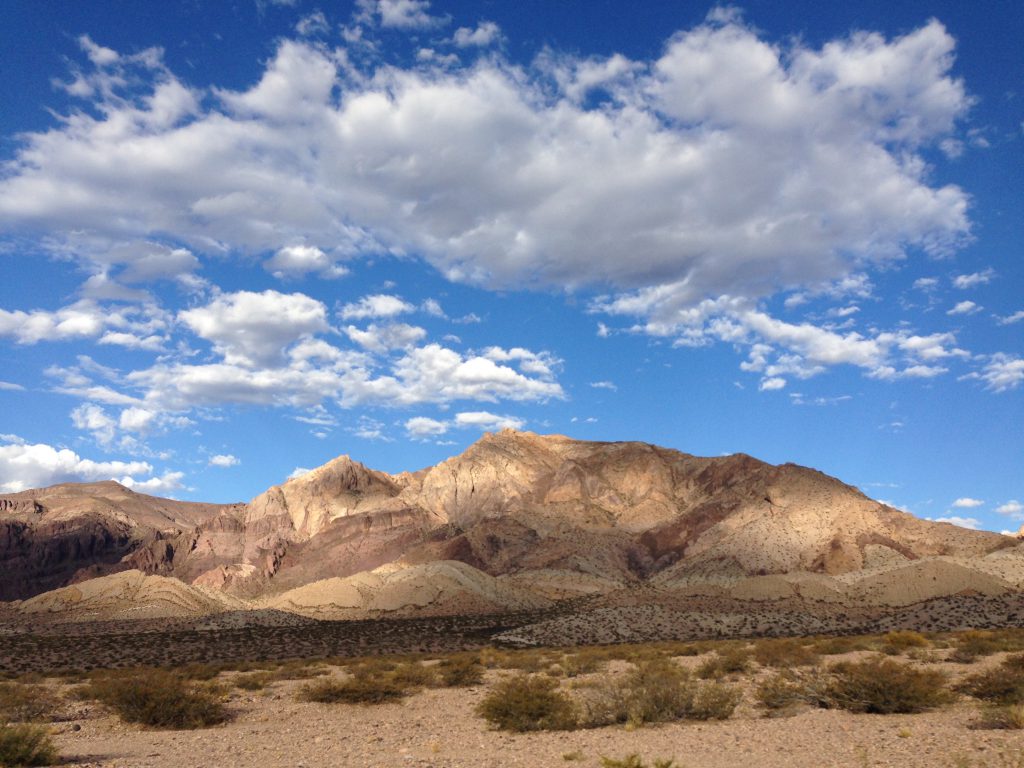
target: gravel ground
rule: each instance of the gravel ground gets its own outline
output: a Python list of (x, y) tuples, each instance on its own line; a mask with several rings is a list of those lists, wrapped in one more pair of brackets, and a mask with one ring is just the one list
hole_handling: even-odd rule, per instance
[(966, 703), (928, 714), (879, 716), (810, 709), (789, 717), (767, 719), (749, 705), (741, 705), (733, 719), (724, 722), (672, 724), (631, 730), (621, 726), (571, 732), (514, 735), (492, 731), (473, 711), (486, 689), (431, 689), (415, 694), (402, 703), (371, 707), (301, 703), (293, 697), (300, 682), (284, 681), (260, 693), (236, 692), (232, 696), (233, 721), (217, 728), (187, 732), (148, 731), (122, 724), (93, 705), (83, 706), (73, 719), (53, 726), (61, 753), (71, 766), (136, 768), (241, 767), (279, 768), (432, 766), (451, 768), (536, 768), (577, 765), (598, 768), (602, 756), (620, 758), (638, 752), (649, 765), (656, 759), (672, 758), (680, 768), (792, 768), (832, 766), (864, 766), (1009, 768), (1024, 765), (1024, 732), (972, 729), (978, 708)]

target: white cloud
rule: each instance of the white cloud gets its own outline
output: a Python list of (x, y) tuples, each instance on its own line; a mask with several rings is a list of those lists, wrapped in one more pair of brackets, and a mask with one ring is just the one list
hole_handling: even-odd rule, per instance
[(997, 322), (1000, 325), (1007, 325), (1016, 323), (1024, 320), (1024, 310), (1020, 310), (1008, 316), (999, 318)]
[(596, 389), (605, 389), (613, 391), (617, 391), (617, 386), (613, 382), (607, 381), (599, 381), (595, 382), (591, 382), (589, 386)]
[(105, 326), (101, 310), (97, 304), (90, 300), (83, 300), (53, 312), (42, 310), (35, 310), (28, 312), (18, 310), (10, 311), (0, 309), (0, 336), (13, 337), (18, 344), (34, 344), (41, 341), (56, 341), (94, 337), (99, 336)]
[(144, 481), (139, 481), (129, 476), (120, 479), (121, 484), (137, 492), (151, 494), (160, 494), (172, 492), (183, 488), (182, 480), (185, 474), (177, 471), (171, 471)]
[(132, 406), (121, 411), (118, 421), (118, 425), (122, 430), (134, 432), (145, 432), (152, 426), (158, 415), (154, 411), (143, 408)]
[(967, 497), (963, 497), (955, 500), (952, 505), (955, 508), (975, 508), (983, 505), (985, 501)]
[(759, 385), (759, 390), (764, 391), (770, 391), (779, 390), (785, 387), (787, 382), (784, 378), (778, 377), (771, 377), (762, 379)]
[(297, 33), (302, 36), (308, 36), (328, 33), (330, 26), (326, 17), (322, 11), (317, 10), (304, 16), (296, 23), (295, 28)]
[(276, 277), (280, 278), (291, 277), (300, 277), (310, 273), (317, 273), (322, 277), (330, 279), (345, 276), (348, 272), (348, 268), (335, 263), (318, 247), (300, 244), (282, 247), (269, 259), (265, 262), (264, 267)]
[(433, 16), (429, 12), (431, 3), (427, 0), (360, 0), (360, 5), (368, 12), (377, 16), (382, 27), (407, 30), (430, 29), (448, 23), (446, 18)]
[(1016, 500), (1010, 500), (996, 507), (995, 511), (1000, 514), (1008, 515), (1020, 519), (1024, 519), (1024, 504)]
[(72, 422), (76, 428), (91, 432), (98, 444), (106, 446), (114, 440), (117, 422), (113, 419), (98, 405), (91, 403), (85, 403), (72, 410), (71, 415)]
[(394, 295), (380, 294), (364, 296), (357, 302), (344, 305), (338, 313), (341, 318), (347, 320), (354, 320), (372, 318), (389, 318), (415, 311), (415, 306)]
[(109, 48), (100, 45), (96, 43), (87, 35), (81, 35), (78, 39), (79, 45), (86, 54), (92, 63), (100, 67), (112, 65), (117, 62), (120, 58), (117, 52)]
[(1024, 381), (1024, 359), (1004, 353), (995, 353), (983, 368), (981, 372), (974, 372), (963, 377), (969, 379), (979, 379), (984, 382), (987, 389), (999, 393), (1015, 389)]
[(974, 302), (969, 300), (965, 300), (957, 303), (954, 307), (947, 311), (946, 314), (951, 316), (960, 315), (968, 315), (973, 314), (981, 310), (983, 308)]
[[(154, 51), (114, 60), (101, 54), (106, 69), (84, 73), (78, 95), (90, 101), (52, 130), (24, 135), (0, 182), (0, 227), (26, 234), (83, 232), (117, 242), (169, 235), (191, 251), (277, 252), (299, 241), (327, 252), (421, 254), (451, 279), (490, 285), (612, 285), (621, 290), (670, 286), (681, 308), (721, 295), (757, 298), (780, 289), (842, 278), (855, 265), (900, 257), (908, 247), (944, 254), (969, 238), (966, 195), (957, 186), (932, 186), (919, 148), (947, 137), (972, 101), (950, 73), (955, 42), (936, 20), (898, 39), (861, 32), (814, 49), (795, 43), (771, 45), (735, 18), (701, 25), (673, 36), (658, 60), (560, 58), (527, 70), (496, 58), (454, 71), (382, 66), (355, 72), (346, 57), (303, 42), (283, 41), (260, 81), (245, 91), (193, 92), (173, 76)], [(424, 1), (383, 0), (363, 5), (384, 26), (415, 28), (437, 24)], [(586, 107), (579, 94), (596, 83), (610, 94), (599, 109)], [(148, 95), (118, 84), (130, 82), (150, 86)], [(553, 89), (553, 71), (574, 73)]]
[(451, 426), (449, 422), (441, 421), (427, 417), (414, 417), (407, 420), (404, 425), (407, 432), (411, 437), (418, 439), (422, 439), (439, 436), (444, 434), (449, 430)]
[(326, 309), (322, 303), (301, 293), (283, 294), (269, 289), (261, 293), (243, 291), (219, 296), (205, 306), (179, 312), (178, 318), (199, 336), (211, 342), (218, 353), (223, 355), (226, 363), (245, 366), (267, 365), (282, 361), (286, 347), (316, 332), (327, 330)]
[(454, 422), (457, 427), (463, 428), (472, 427), (487, 430), (514, 429), (518, 430), (523, 428), (525, 421), (517, 417), (497, 415), (484, 411), (457, 413)]
[(501, 38), (500, 26), (491, 21), (481, 21), (475, 29), (461, 27), (456, 30), (453, 36), (453, 43), (460, 48), (473, 47), (487, 47)]
[(420, 304), (420, 310), (429, 315), (442, 318), (447, 316), (446, 315), (439, 302), (434, 299), (426, 299)]
[(939, 282), (938, 278), (932, 277), (923, 277), (915, 280), (912, 286), (916, 289), (924, 291), (931, 291), (938, 287)]
[(290, 480), (298, 478), (303, 476), (307, 474), (313, 470), (306, 468), (300, 467), (296, 467), (289, 475), (287, 479)]
[(995, 269), (988, 268), (983, 271), (969, 274), (958, 275), (953, 278), (953, 285), (959, 289), (968, 289), (976, 286), (989, 283), (995, 276)]
[(210, 457), (208, 465), (217, 467), (226, 468), (239, 465), (241, 463), (239, 459), (233, 455), (229, 454), (218, 454)]
[(943, 522), (952, 524), (957, 526), (974, 530), (978, 530), (981, 526), (981, 522), (975, 518), (956, 516), (949, 516), (945, 517), (932, 518), (936, 522)]
[(121, 483), (135, 475), (150, 475), (154, 469), (149, 463), (140, 461), (112, 461), (98, 462), (80, 457), (76, 452), (66, 448), (58, 448), (45, 444), (28, 444), (20, 442), (0, 446), (0, 492), (11, 492), (69, 482), (85, 482), (120, 478)]
[(353, 326), (349, 326), (344, 329), (349, 338), (356, 343), (368, 350), (380, 353), (393, 349), (410, 348), (425, 338), (427, 333), (423, 328), (402, 323), (390, 323), (382, 326), (371, 324), (365, 329), (359, 329)]
[(24, 391), (25, 387), (19, 384), (0, 380), (0, 391)]
[(522, 429), (526, 422), (518, 417), (506, 415), (499, 415), (484, 411), (458, 412), (452, 420), (444, 421), (422, 416), (410, 418), (405, 422), (404, 427), (408, 435), (413, 439), (424, 441), (445, 435), (453, 428), (465, 429), (472, 428), (483, 430)]

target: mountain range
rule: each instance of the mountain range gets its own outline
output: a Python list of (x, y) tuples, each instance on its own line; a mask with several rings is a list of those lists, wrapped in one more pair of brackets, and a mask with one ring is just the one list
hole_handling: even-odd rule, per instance
[(386, 474), (343, 456), (242, 503), (222, 505), (174, 501), (136, 493), (114, 482), (67, 484), (0, 496), (0, 599), (21, 616), (58, 616), (71, 621), (208, 614), (233, 611), (274, 611), (328, 619), (537, 610), (578, 600), (657, 601), (672, 595), (714, 595), (751, 600), (806, 599), (826, 604), (902, 606), (949, 595), (998, 595), (1016, 592), (1024, 581), (1024, 551), (1018, 538), (923, 520), (869, 498), (855, 488), (815, 470), (791, 464), (771, 465), (743, 454), (704, 458), (640, 442), (591, 442), (506, 430), (483, 437), (460, 455), (420, 471)]

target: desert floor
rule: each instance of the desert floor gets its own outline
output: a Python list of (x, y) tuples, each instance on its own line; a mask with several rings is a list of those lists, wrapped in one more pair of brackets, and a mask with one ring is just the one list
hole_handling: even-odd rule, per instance
[[(263, 768), (331, 766), (442, 766), (473, 768), (572, 766), (601, 767), (601, 757), (621, 759), (636, 752), (649, 767), (657, 760), (672, 759), (679, 768), (790, 768), (831, 766), (1012, 767), (1024, 766), (1024, 731), (978, 729), (979, 705), (967, 698), (937, 711), (913, 715), (867, 715), (806, 707), (789, 716), (768, 718), (751, 695), (759, 673), (732, 678), (746, 689), (744, 700), (729, 721), (676, 723), (636, 728), (614, 726), (578, 731), (513, 734), (493, 730), (474, 711), (489, 685), (514, 672), (489, 669), (483, 685), (470, 688), (423, 689), (398, 704), (364, 705), (303, 703), (295, 698), (304, 680), (281, 680), (258, 692), (231, 690), (229, 704), (233, 718), (224, 725), (196, 731), (158, 731), (124, 724), (94, 702), (69, 702), (67, 711), (52, 728), (65, 765), (140, 768), (259, 766)], [(931, 665), (958, 676), (998, 665), (1003, 655), (997, 654), (969, 666), (941, 663)], [(686, 666), (696, 666), (703, 657), (679, 659)], [(234, 672), (224, 672), (217, 681), (229, 685)], [(340, 669), (331, 668), (331, 675), (345, 675)], [(857, 658), (858, 653), (830, 659)]]

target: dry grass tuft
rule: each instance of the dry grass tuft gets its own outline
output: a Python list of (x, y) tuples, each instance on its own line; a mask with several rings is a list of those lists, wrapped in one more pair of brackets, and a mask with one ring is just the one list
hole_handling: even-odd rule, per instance
[(50, 720), (59, 704), (53, 693), (43, 685), (16, 683), (0, 683), (0, 723), (38, 722)]

